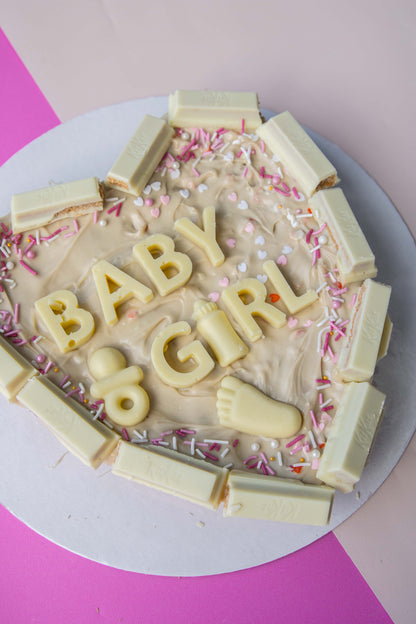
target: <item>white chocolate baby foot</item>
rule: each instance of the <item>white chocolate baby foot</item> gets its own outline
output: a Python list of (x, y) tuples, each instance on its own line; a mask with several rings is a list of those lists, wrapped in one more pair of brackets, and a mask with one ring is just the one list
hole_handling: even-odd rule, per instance
[(217, 393), (217, 411), (219, 419), (222, 425), (236, 429), (241, 432), (275, 438), (287, 438), (297, 434), (302, 424), (302, 414), (295, 406), (272, 399), (253, 386), (232, 376), (227, 376), (222, 379), (221, 385)]

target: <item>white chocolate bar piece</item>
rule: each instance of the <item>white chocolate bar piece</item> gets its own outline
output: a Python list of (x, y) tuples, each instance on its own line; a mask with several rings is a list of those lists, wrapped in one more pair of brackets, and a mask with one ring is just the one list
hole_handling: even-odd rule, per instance
[(337, 183), (338, 179), (336, 169), (330, 162), (302, 127), (287, 110), (272, 118), (255, 130), (258, 135), (281, 161), (296, 180), (303, 191), (310, 197), (317, 190), (330, 187)]
[(165, 153), (173, 136), (174, 132), (164, 120), (150, 115), (145, 115), (143, 120), (110, 170), (106, 180), (109, 186), (116, 188), (131, 194), (139, 195), (142, 191)]
[(100, 182), (95, 176), (81, 180), (55, 185), (32, 191), (13, 195), (11, 205), (12, 230), (15, 234), (31, 229), (35, 229), (59, 219), (70, 217), (78, 217), (99, 210), (103, 210), (103, 195)]
[(224, 516), (232, 516), (322, 526), (327, 524), (330, 517), (334, 495), (334, 491), (331, 487), (306, 484), (293, 479), (285, 479), (231, 470), (228, 480), (224, 510)]
[(337, 267), (339, 271), (340, 279), (343, 284), (374, 277), (378, 274), (375, 264), (375, 258), (366, 239), (342, 190), (338, 188), (319, 191), (310, 199), (310, 206), (319, 224), (327, 223), (327, 230), (333, 239), (337, 249)]
[(205, 129), (218, 129), (223, 126), (227, 129), (240, 131), (242, 127), (242, 121), (244, 118), (244, 131), (249, 132), (254, 132), (262, 122), (260, 115), (257, 94), (253, 92), (232, 92), (203, 90), (199, 91), (190, 91), (178, 90), (169, 96), (169, 125), (176, 127), (201, 127)]
[(345, 386), (320, 462), (317, 477), (329, 485), (346, 493), (351, 492), (360, 478), (382, 416), (385, 399), (385, 395), (367, 382), (357, 383), (353, 382)]
[(0, 335), (0, 392), (10, 401), (14, 399), (17, 393), (24, 385), (27, 381), (37, 373), (36, 369), (16, 350)]
[[(378, 358), (380, 349), (383, 351), (382, 341), (386, 323), (387, 311), (391, 293), (391, 287), (366, 279), (361, 287), (352, 314), (352, 319), (347, 328), (346, 337), (341, 351), (337, 368), (337, 374), (344, 382), (357, 381), (357, 382), (368, 381), (372, 378)], [(392, 331), (387, 326), (386, 331)], [(389, 336), (384, 336), (386, 340)]]
[(244, 382), (234, 376), (226, 376), (222, 380), (217, 393), (217, 410), (219, 421), (223, 426), (236, 429), (241, 432), (273, 438), (288, 438), (296, 434), (302, 426), (302, 416), (299, 410), (294, 406), (271, 398), (250, 384)]
[(163, 447), (145, 448), (121, 441), (117, 456), (113, 465), (113, 472), (119, 475), (170, 494), (180, 497), (209, 508), (216, 509), (222, 499), (228, 474), (228, 470)]
[(34, 377), (25, 384), (16, 397), (18, 401), (37, 415), (40, 419), (71, 453), (89, 466), (97, 468), (114, 449), (120, 439), (119, 435), (100, 422), (92, 420), (87, 409), (73, 400), (69, 401), (61, 390), (46, 378), (42, 377)]

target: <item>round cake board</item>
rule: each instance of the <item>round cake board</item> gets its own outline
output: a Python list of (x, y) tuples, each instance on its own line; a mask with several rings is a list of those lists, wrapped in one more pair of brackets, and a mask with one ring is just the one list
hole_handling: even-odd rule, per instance
[[(9, 403), (0, 395), (0, 502), (28, 526), (57, 544), (90, 559), (122, 569), (157, 575), (180, 576), (200, 576), (234, 571), (259, 565), (284, 556), (309, 544), (332, 530), (364, 504), (390, 473), (404, 451), (415, 429), (414, 408), (416, 401), (416, 360), (415, 356), (416, 316), (411, 312), (416, 305), (416, 252), (413, 238), (389, 198), (369, 175), (336, 145), (313, 132), (308, 131), (338, 170), (342, 187), (375, 254), (379, 271), (377, 280), (393, 285), (390, 313), (394, 328), (388, 356), (379, 363), (373, 383), (388, 395), (384, 418), (368, 463), (356, 492), (346, 495), (336, 493), (331, 522), (325, 528), (222, 517), (221, 510), (214, 512), (114, 476), (105, 464), (95, 471), (85, 466), (63, 448), (60, 444), (29, 411)], [(9, 212), (12, 194), (46, 186), (51, 182), (65, 182), (91, 176), (104, 177), (146, 112), (160, 117), (167, 111), (167, 97), (136, 100), (100, 109), (76, 118), (44, 134), (15, 155), (0, 170), (0, 203), (2, 216)], [(267, 118), (273, 114), (269, 111), (263, 111)]]

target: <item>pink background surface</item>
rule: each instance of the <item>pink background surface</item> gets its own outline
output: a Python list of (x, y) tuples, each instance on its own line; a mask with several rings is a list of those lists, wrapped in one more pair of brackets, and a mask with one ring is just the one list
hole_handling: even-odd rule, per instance
[[(412, 33), (416, 21), (414, 3), (401, 1), (390, 7), (389, 3), (368, 1), (354, 11), (349, 3), (301, 2), (291, 9), (268, 1), (256, 10), (238, 5), (239, 27), (235, 25), (236, 3), (212, 3), (197, 14), (191, 28), (187, 29), (183, 0), (172, 5), (156, 2), (145, 9), (127, 1), (121, 10), (112, 0), (104, 5), (76, 0), (64, 10), (45, 0), (36, 7), (18, 0), (2, 13), (3, 27), (31, 73), (18, 59), (4, 37), (0, 36), (1, 113), (0, 118), (0, 163), (45, 130), (81, 112), (132, 97), (165, 94), (179, 86), (258, 90), (264, 107), (280, 110), (289, 107), (302, 122), (335, 141), (367, 169), (391, 196), (414, 233), (416, 224), (412, 187), (403, 182), (411, 176), (413, 153), (409, 139), (413, 128), (415, 43)], [(413, 622), (416, 603), (412, 581), (415, 545), (413, 489), (411, 477), (416, 467), (415, 440), (387, 482), (365, 506), (332, 534), (293, 555), (259, 568), (216, 577), (185, 579), (151, 577), (119, 571), (79, 558), (37, 536), (2, 508), (0, 512), (0, 622), (82, 622), (86, 621), (123, 622), (196, 621), (252, 622), (281, 617), (290, 623), (306, 617), (310, 622), (339, 622), (391, 622), (375, 596), (373, 590), (396, 622)], [(171, 24), (177, 24), (178, 41), (171, 41)], [(102, 35), (92, 41), (89, 23)], [(177, 74), (186, 74), (187, 84), (178, 84)], [(143, 62), (151, 50), (152, 64)]]

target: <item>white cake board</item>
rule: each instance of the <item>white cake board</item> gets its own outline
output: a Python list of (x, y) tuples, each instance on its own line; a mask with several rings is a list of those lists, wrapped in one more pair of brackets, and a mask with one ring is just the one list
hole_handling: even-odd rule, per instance
[[(331, 531), (362, 505), (388, 476), (404, 451), (415, 429), (416, 383), (415, 339), (416, 333), (416, 252), (412, 236), (387, 196), (363, 169), (334, 144), (312, 132), (312, 137), (335, 165), (342, 181), (341, 185), (349, 200), (375, 254), (379, 271), (378, 279), (394, 286), (390, 314), (395, 326), (389, 354), (378, 366), (375, 384), (388, 395), (385, 416), (367, 467), (357, 489), (361, 496), (336, 494), (331, 524), (323, 528), (222, 517), (221, 511), (214, 512), (114, 476), (106, 466), (94, 472), (68, 453), (30, 412), (10, 404), (0, 395), (0, 502), (27, 525), (50, 540), (84, 557), (122, 569), (159, 575), (195, 576), (229, 572), (262, 564), (291, 553)], [(159, 116), (167, 111), (167, 97), (131, 101), (94, 111), (55, 128), (30, 144), (10, 159), (0, 170), (0, 215), (9, 212), (11, 194), (45, 186), (51, 181), (64, 182), (94, 175), (104, 177), (146, 112)]]

